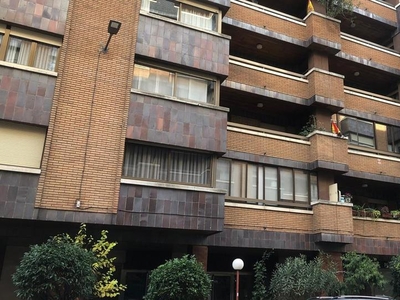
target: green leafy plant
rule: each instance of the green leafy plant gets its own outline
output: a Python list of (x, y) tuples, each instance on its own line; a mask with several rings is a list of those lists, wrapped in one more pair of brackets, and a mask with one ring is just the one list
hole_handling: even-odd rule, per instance
[(299, 133), (299, 135), (306, 136), (313, 132), (317, 130), (324, 131), (326, 131), (326, 129), (322, 127), (318, 127), (317, 122), (316, 116), (314, 115), (310, 115), (308, 120), (306, 124), (304, 125)]
[(343, 267), (344, 271), (344, 281), (343, 292), (346, 294), (359, 294), (363, 292), (368, 288), (374, 289), (377, 287), (381, 288), (384, 286), (385, 282), (383, 275), (379, 271), (379, 262), (375, 259), (370, 258), (364, 254), (358, 254), (354, 252), (348, 252), (342, 256)]
[(167, 261), (151, 272), (149, 279), (150, 279), (148, 290), (144, 298), (146, 300), (189, 300), (203, 300), (209, 297), (211, 290), (211, 280), (209, 276), (205, 271), (200, 263), (192, 256), (186, 255), (181, 258), (175, 258)]
[(398, 219), (400, 216), (400, 210), (393, 210), (389, 212), (391, 213), (393, 218)]
[(74, 300), (80, 297), (85, 298), (90, 297), (93, 293), (94, 286), (96, 282), (96, 276), (93, 271), (92, 266), (96, 259), (94, 254), (82, 248), (75, 244), (50, 238), (47, 242), (40, 245), (31, 246), (29, 251), (25, 253), (16, 271), (12, 277), (13, 283), (17, 288), (16, 293), (19, 298), (25, 300), (36, 300), (40, 299), (55, 300)]
[(392, 257), (388, 265), (389, 269), (391, 272), (391, 285), (393, 289), (393, 296), (397, 297), (395, 298), (397, 299), (400, 295), (400, 255), (398, 255)]
[(323, 259), (322, 255), (317, 257), (313, 260), (307, 261), (305, 256), (301, 255), (300, 257), (290, 257), (282, 264), (278, 264), (276, 269), (273, 273), (270, 285), (270, 291), (271, 299), (281, 299), (302, 300), (310, 298), (308, 297), (318, 296), (325, 294), (334, 295), (338, 293), (340, 289), (340, 283), (336, 275), (336, 267), (331, 259), (329, 263), (329, 256)]
[(376, 209), (370, 208), (366, 208), (365, 211), (367, 212), (367, 216), (372, 217), (374, 219), (376, 219), (380, 217), (381, 215), (381, 211)]
[(335, 16), (341, 15), (345, 16), (346, 14), (350, 14), (352, 13), (354, 4), (353, 5), (353, 0), (316, 0), (320, 3), (324, 6), (325, 6), (327, 15), (331, 17), (337, 17)]
[(252, 300), (263, 300), (267, 299), (268, 295), (267, 285), (266, 287), (267, 272), (266, 263), (270, 256), (271, 256), (272, 252), (265, 251), (263, 254), (261, 259), (255, 263), (253, 268), (254, 270), (254, 282), (252, 294)]

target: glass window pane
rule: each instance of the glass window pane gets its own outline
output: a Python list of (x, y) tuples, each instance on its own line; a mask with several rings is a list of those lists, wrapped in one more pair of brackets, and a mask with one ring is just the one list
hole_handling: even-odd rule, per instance
[(37, 44), (37, 46), (35, 56), (34, 67), (51, 71), (55, 71), (56, 63), (57, 61), (58, 47), (42, 44)]
[(218, 188), (225, 189), (229, 194), (229, 188), (230, 168), (230, 161), (228, 160), (222, 159), (218, 159), (217, 162), (216, 182), (216, 187)]
[(248, 164), (247, 167), (247, 198), (257, 199), (257, 166), (255, 165)]
[(293, 174), (291, 169), (280, 169), (280, 198), (283, 200), (293, 200)]
[(174, 74), (170, 72), (136, 64), (134, 70), (133, 88), (146, 92), (164, 95), (172, 96)]
[(399, 127), (387, 126), (388, 142), (388, 151), (398, 153), (400, 153), (400, 129)]
[(0, 48), (2, 43), (3, 38), (3, 34), (1, 32), (0, 35)]
[(128, 144), (126, 147), (123, 170), (123, 175), (131, 177), (148, 179), (163, 180), (167, 180), (167, 166), (168, 152), (164, 149), (153, 147), (149, 147), (138, 145)]
[(257, 189), (257, 199), (264, 199), (264, 178), (263, 167), (259, 166), (258, 167), (258, 172)]
[(244, 174), (243, 170), (245, 166), (244, 164), (237, 162), (232, 162), (231, 168), (231, 185), (230, 187), (231, 193), (230, 195), (234, 197), (244, 197), (244, 195), (242, 195), (243, 178), (243, 174)]
[(172, 181), (187, 183), (193, 183), (197, 184), (210, 185), (210, 171), (211, 159), (209, 155), (205, 155), (196, 153), (189, 153), (177, 151), (171, 151), (171, 160), (170, 175), (169, 179)]
[(278, 196), (277, 187), (278, 189), (277, 178), (277, 168), (267, 167), (264, 168), (265, 176), (264, 178), (265, 182), (265, 200), (277, 201)]
[(308, 175), (306, 172), (298, 170), (294, 170), (295, 180), (295, 201), (306, 202), (308, 202), (308, 188), (309, 184), (308, 183)]
[(318, 186), (317, 175), (312, 173), (310, 175), (310, 182), (311, 200), (313, 202), (318, 200)]
[(179, 9), (179, 4), (172, 0), (142, 0), (142, 10), (158, 15), (176, 20), (177, 20), (178, 13)]
[(214, 88), (212, 82), (210, 81), (194, 77), (181, 74), (177, 74), (176, 93), (176, 97), (184, 99), (192, 100), (206, 103), (213, 100)]
[(217, 14), (197, 7), (189, 6), (191, 5), (182, 4), (181, 22), (197, 27), (209, 30), (217, 31)]
[(6, 52), (5, 61), (13, 63), (15, 63), (23, 65), (27, 65), (28, 63), (31, 45), (31, 42), (18, 38), (14, 37), (10, 37), (8, 46)]

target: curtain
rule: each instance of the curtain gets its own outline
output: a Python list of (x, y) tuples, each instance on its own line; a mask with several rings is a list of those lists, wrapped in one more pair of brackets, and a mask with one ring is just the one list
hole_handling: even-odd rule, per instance
[(277, 187), (278, 186), (277, 181), (277, 168), (269, 167), (265, 167), (264, 169), (264, 173), (265, 193), (265, 200), (268, 200), (277, 201), (278, 196)]
[(306, 202), (308, 202), (308, 185), (309, 187), (308, 180), (308, 175), (306, 172), (298, 170), (294, 170), (295, 182), (295, 201)]
[(201, 154), (178, 152), (180, 151), (171, 151), (171, 158), (170, 179), (171, 181), (207, 185), (210, 183), (210, 169), (211, 161), (210, 156)]
[(134, 70), (134, 77), (132, 87), (139, 90), (146, 92), (164, 95), (172, 96), (173, 92), (174, 74), (166, 71), (140, 65), (135, 65)]
[(208, 81), (203, 79), (193, 77), (180, 74), (177, 75), (176, 93), (176, 97), (184, 99), (192, 100), (200, 102), (207, 102), (208, 96), (207, 98), (208, 90)]
[(51, 71), (55, 71), (55, 68), (57, 59), (58, 47), (56, 47), (48, 45), (41, 44), (37, 44), (36, 54), (34, 63), (34, 67)]
[(27, 65), (28, 64), (29, 54), (30, 54), (31, 42), (23, 40), (23, 39), (12, 37), (10, 37), (9, 44), (7, 48), (6, 53), (5, 61), (13, 63), (15, 63), (23, 65)]
[(181, 22), (182, 22), (186, 24), (205, 29), (210, 30), (216, 30), (216, 14), (203, 9), (183, 4), (182, 3)]
[(168, 152), (162, 149), (153, 147), (149, 147), (138, 145), (127, 145), (125, 155), (123, 170), (123, 175), (130, 177), (148, 179), (163, 180), (167, 180), (167, 172)]
[(222, 189), (224, 189), (229, 193), (230, 170), (230, 163), (228, 160), (222, 159), (218, 159), (217, 163), (216, 180), (216, 187)]
[(150, 2), (152, 1), (148, 0), (142, 0), (141, 5), (141, 9), (147, 12), (151, 11), (150, 10)]
[(280, 198), (283, 200), (293, 200), (293, 174), (291, 169), (286, 169), (282, 168), (281, 170), (280, 168)]
[(248, 164), (247, 167), (247, 193), (246, 198), (256, 199), (257, 197), (257, 166), (255, 165)]

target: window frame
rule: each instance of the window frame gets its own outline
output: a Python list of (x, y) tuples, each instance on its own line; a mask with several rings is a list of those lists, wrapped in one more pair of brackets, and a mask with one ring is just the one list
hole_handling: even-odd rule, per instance
[[(188, 0), (173, 0), (179, 4), (178, 11), (176, 19), (166, 17), (153, 13), (142, 8), (143, 6), (143, 0), (141, 0), (140, 11), (152, 16), (156, 16), (163, 19), (178, 22), (183, 25), (189, 27), (197, 29), (208, 32), (218, 33), (220, 34), (222, 30), (222, 13), (220, 9), (196, 1)], [(216, 14), (216, 30), (210, 30), (202, 27), (198, 27), (181, 21), (182, 5), (185, 5), (204, 10)]]
[[(268, 205), (281, 206), (304, 207), (309, 207), (312, 200), (311, 176), (315, 176), (317, 180), (317, 186), (318, 184), (318, 178), (316, 173), (306, 170), (262, 164), (224, 158), (216, 160), (216, 168), (218, 168), (218, 161), (229, 162), (229, 175), (228, 188), (226, 196), (227, 200), (244, 202), (249, 203), (255, 203)], [(271, 168), (276, 170), (276, 200), (266, 200), (266, 186), (265, 184), (266, 168)], [(295, 174), (299, 171), (307, 174), (307, 201), (296, 200), (296, 178)], [(290, 170), (292, 175), (291, 185), (292, 187), (292, 199), (290, 200), (281, 198), (281, 191), (282, 187), (281, 178), (281, 170)], [(240, 197), (236, 196), (232, 196), (232, 169), (233, 164), (237, 164), (241, 166), (240, 183)], [(257, 181), (256, 190), (256, 198), (248, 198), (248, 188), (249, 180), (248, 175), (249, 165), (256, 167), (256, 183)], [(218, 189), (217, 182), (218, 178), (216, 178), (216, 186)], [(260, 189), (262, 192), (262, 196), (259, 195)], [(261, 189), (259, 183), (262, 183)], [(260, 174), (262, 174), (262, 178), (260, 178)], [(217, 175), (218, 171), (215, 172)]]
[[(134, 65), (133, 72), (135, 72), (135, 67), (138, 66), (148, 67), (151, 68), (166, 72), (173, 73), (172, 96), (167, 95), (163, 94), (150, 92), (139, 89), (133, 87), (133, 83), (135, 79), (134, 73), (133, 76), (132, 83), (131, 92), (140, 91), (138, 92), (154, 95), (161, 96), (167, 98), (177, 99), (181, 101), (185, 101), (198, 104), (210, 105), (215, 106), (219, 106), (219, 91), (220, 83), (218, 78), (196, 72), (190, 72), (178, 68), (161, 66), (156, 64), (138, 61)], [(197, 79), (213, 82), (214, 86), (214, 90), (213, 95), (214, 101), (213, 103), (198, 101), (190, 99), (177, 97), (177, 80), (179, 75), (182, 75)]]
[[(47, 72), (52, 72), (57, 73), (60, 55), (60, 49), (62, 44), (62, 40), (61, 38), (32, 31), (12, 26), (7, 26), (4, 24), (0, 24), (0, 34), (2, 34), (2, 41), (0, 47), (0, 62), (7, 64), (18, 66), (21, 68), (30, 68)], [(27, 65), (10, 62), (5, 61), (6, 55), (11, 37), (22, 39), (29, 42), (31, 45)], [(57, 55), (55, 62), (54, 70), (51, 70), (34, 67), (35, 60), (37, 52), (38, 44), (43, 44), (47, 46), (56, 47), (58, 48)]]
[[(125, 166), (126, 152), (129, 146), (136, 146), (150, 148), (160, 148), (155, 145), (151, 144), (143, 143), (127, 142), (125, 145), (124, 156), (122, 168), (122, 178), (127, 179), (141, 180), (145, 181), (154, 182), (192, 186), (207, 187), (213, 187), (214, 178), (215, 162), (215, 155), (207, 152), (195, 151), (188, 151), (184, 149), (173, 147), (162, 147), (161, 149), (166, 152), (167, 159), (165, 163), (166, 167), (166, 179), (164, 180), (157, 179), (151, 178), (138, 177), (126, 175)], [(204, 155), (208, 157), (209, 166), (209, 170), (208, 183), (204, 184), (195, 183), (191, 182), (177, 181), (171, 181), (172, 161), (172, 156), (173, 152), (182, 152), (186, 154), (200, 154)]]

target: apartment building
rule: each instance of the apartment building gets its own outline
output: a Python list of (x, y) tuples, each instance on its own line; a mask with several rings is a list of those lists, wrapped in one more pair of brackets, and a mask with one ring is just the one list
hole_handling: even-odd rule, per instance
[[(75, 232), (83, 221), (94, 235), (102, 229), (108, 229), (110, 238), (119, 242), (116, 252), (119, 278), (129, 286), (120, 299), (141, 299), (145, 291), (148, 273), (167, 259), (188, 253), (196, 255), (213, 279), (212, 300), (232, 300), (235, 294), (233, 260), (240, 256), (246, 265), (241, 272), (241, 299), (251, 299), (252, 267), (265, 250), (274, 249), (268, 270), (289, 256), (303, 254), (313, 258), (321, 250), (331, 255), (340, 265), (340, 255), (349, 250), (374, 256), (383, 264), (400, 251), (400, 220), (352, 215), (355, 206), (392, 211), (400, 210), (400, 103), (398, 94), (400, 74), (399, 10), (397, 1), (358, 0), (351, 14), (329, 17), (317, 0), (312, 0), (313, 10), (308, 9), (308, 0), (111, 0), (1, 0), (0, 5), (0, 285), (1, 299), (16, 299), (10, 276), (30, 244), (39, 243), (60, 232)], [(110, 20), (121, 22), (118, 34), (109, 35), (107, 30)], [(331, 132), (332, 121), (340, 128), (341, 134)]]

